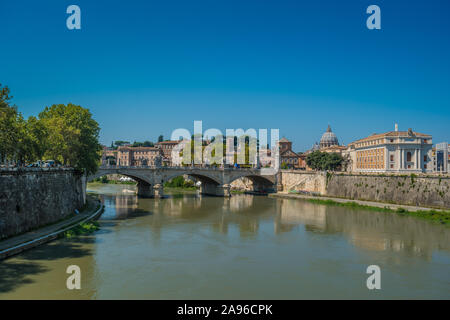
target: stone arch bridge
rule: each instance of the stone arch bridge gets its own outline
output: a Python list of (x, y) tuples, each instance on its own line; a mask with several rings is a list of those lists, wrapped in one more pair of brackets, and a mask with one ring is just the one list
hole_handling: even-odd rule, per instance
[(219, 196), (230, 196), (230, 184), (235, 180), (245, 177), (252, 181), (253, 191), (258, 192), (272, 192), (276, 190), (277, 175), (262, 175), (260, 169), (254, 168), (225, 168), (203, 167), (107, 167), (100, 167), (96, 173), (87, 177), (87, 182), (91, 181), (102, 176), (112, 174), (118, 174), (130, 177), (137, 181), (137, 194), (142, 197), (163, 197), (163, 187), (164, 183), (178, 176), (188, 175), (196, 180), (201, 182), (200, 192), (203, 194)]

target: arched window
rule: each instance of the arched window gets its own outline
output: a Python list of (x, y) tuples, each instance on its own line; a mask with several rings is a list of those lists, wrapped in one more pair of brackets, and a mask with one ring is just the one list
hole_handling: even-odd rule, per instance
[(411, 152), (407, 152), (407, 162), (411, 162), (411, 156), (412, 158), (411, 153)]

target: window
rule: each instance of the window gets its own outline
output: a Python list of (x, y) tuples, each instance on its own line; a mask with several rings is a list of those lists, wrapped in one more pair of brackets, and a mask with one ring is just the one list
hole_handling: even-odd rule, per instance
[(394, 161), (394, 155), (390, 155), (390, 161)]
[(427, 162), (427, 156), (425, 154), (424, 158), (424, 162)]
[(393, 163), (392, 165), (391, 163), (390, 168), (393, 169), (394, 167)]
[[(411, 152), (407, 152), (407, 162), (411, 162), (411, 158), (412, 158)], [(409, 166), (408, 167), (409, 169)]]
[(390, 142), (393, 143), (395, 141), (392, 139), (390, 139)]
[(427, 143), (427, 139), (422, 140), (425, 142), (423, 143)]
[(427, 169), (427, 164), (424, 164), (424, 169)]

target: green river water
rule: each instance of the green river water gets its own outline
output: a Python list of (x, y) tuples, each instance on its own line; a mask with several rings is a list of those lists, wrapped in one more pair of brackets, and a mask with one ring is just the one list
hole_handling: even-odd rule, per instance
[[(88, 191), (99, 194), (106, 208), (99, 221), (101, 229), (93, 234), (54, 241), (0, 262), (0, 299), (313, 299), (317, 298), (360, 299), (393, 299), (450, 298), (450, 228), (416, 218), (351, 208), (313, 204), (302, 200), (280, 199), (247, 195), (234, 195), (230, 198), (198, 196), (195, 192), (169, 192), (169, 197), (164, 199), (140, 199), (134, 193), (134, 185), (88, 185)], [(68, 290), (66, 286), (67, 275), (66, 270), (69, 265), (78, 265), (81, 270), (81, 290)], [(381, 290), (368, 290), (366, 280), (369, 276), (366, 272), (368, 265), (379, 265), (381, 272)]]

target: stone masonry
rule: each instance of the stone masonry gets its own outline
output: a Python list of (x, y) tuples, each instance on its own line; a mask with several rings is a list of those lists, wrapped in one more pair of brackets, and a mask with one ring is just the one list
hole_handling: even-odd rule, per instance
[(85, 179), (73, 170), (69, 169), (52, 169), (0, 170), (0, 239), (23, 233), (60, 220), (74, 213), (75, 209), (83, 207), (85, 200)]

